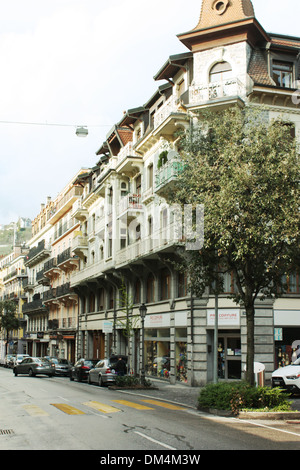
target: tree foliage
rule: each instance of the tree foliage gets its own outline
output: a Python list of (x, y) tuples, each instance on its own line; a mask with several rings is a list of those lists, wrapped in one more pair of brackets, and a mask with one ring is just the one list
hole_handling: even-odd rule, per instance
[(296, 264), (299, 259), (300, 208), (299, 185), (299, 157), (295, 140), (291, 133), (291, 124), (281, 117), (270, 122), (267, 110), (233, 107), (221, 112), (199, 112), (198, 120), (182, 138), (181, 146), (182, 150), (181, 155), (184, 162), (184, 170), (178, 178), (176, 188), (170, 199), (172, 203), (204, 205), (205, 213), (204, 223), (205, 227), (204, 245), (201, 251), (192, 251), (184, 254), (192, 291), (200, 297), (206, 288), (215, 281), (219, 291), (222, 291), (223, 273), (234, 273), (235, 289), (231, 296), (236, 303), (243, 304), (246, 311), (248, 336), (247, 361), (248, 380), (252, 383), (254, 355), (254, 328), (255, 300), (280, 295), (286, 287), (283, 282), (284, 277), (297, 268)]

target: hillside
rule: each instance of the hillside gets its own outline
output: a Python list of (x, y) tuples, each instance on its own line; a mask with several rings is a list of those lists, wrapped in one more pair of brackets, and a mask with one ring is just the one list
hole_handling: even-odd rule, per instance
[(15, 239), (15, 244), (19, 245), (28, 241), (31, 237), (31, 223), (30, 219), (20, 218), (17, 223), (12, 223), (8, 225), (0, 225), (0, 256), (5, 256), (11, 252), (14, 244), (14, 237)]

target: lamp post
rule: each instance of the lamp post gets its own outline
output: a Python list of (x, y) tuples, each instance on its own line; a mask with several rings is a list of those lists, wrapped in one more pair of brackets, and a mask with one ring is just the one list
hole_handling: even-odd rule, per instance
[(147, 308), (144, 303), (142, 303), (139, 308), (140, 315), (141, 319), (142, 327), (142, 362), (141, 377), (141, 381), (143, 385), (145, 381), (145, 377), (144, 358), (144, 323), (147, 312)]

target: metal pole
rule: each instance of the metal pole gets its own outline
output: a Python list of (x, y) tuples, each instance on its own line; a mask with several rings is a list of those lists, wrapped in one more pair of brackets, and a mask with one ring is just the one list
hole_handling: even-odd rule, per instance
[(145, 376), (144, 359), (144, 318), (142, 317), (142, 350), (142, 362), (141, 377), (141, 381), (143, 385), (145, 381)]
[(218, 383), (218, 295), (219, 294), (215, 293), (215, 315), (214, 334), (214, 370), (213, 379), (214, 383)]

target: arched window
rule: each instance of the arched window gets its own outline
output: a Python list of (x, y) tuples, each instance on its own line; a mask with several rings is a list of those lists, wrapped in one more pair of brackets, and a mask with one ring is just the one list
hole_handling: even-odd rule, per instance
[(212, 67), (210, 71), (209, 80), (211, 83), (224, 81), (227, 79), (232, 77), (232, 69), (231, 65), (227, 62), (219, 62)]

